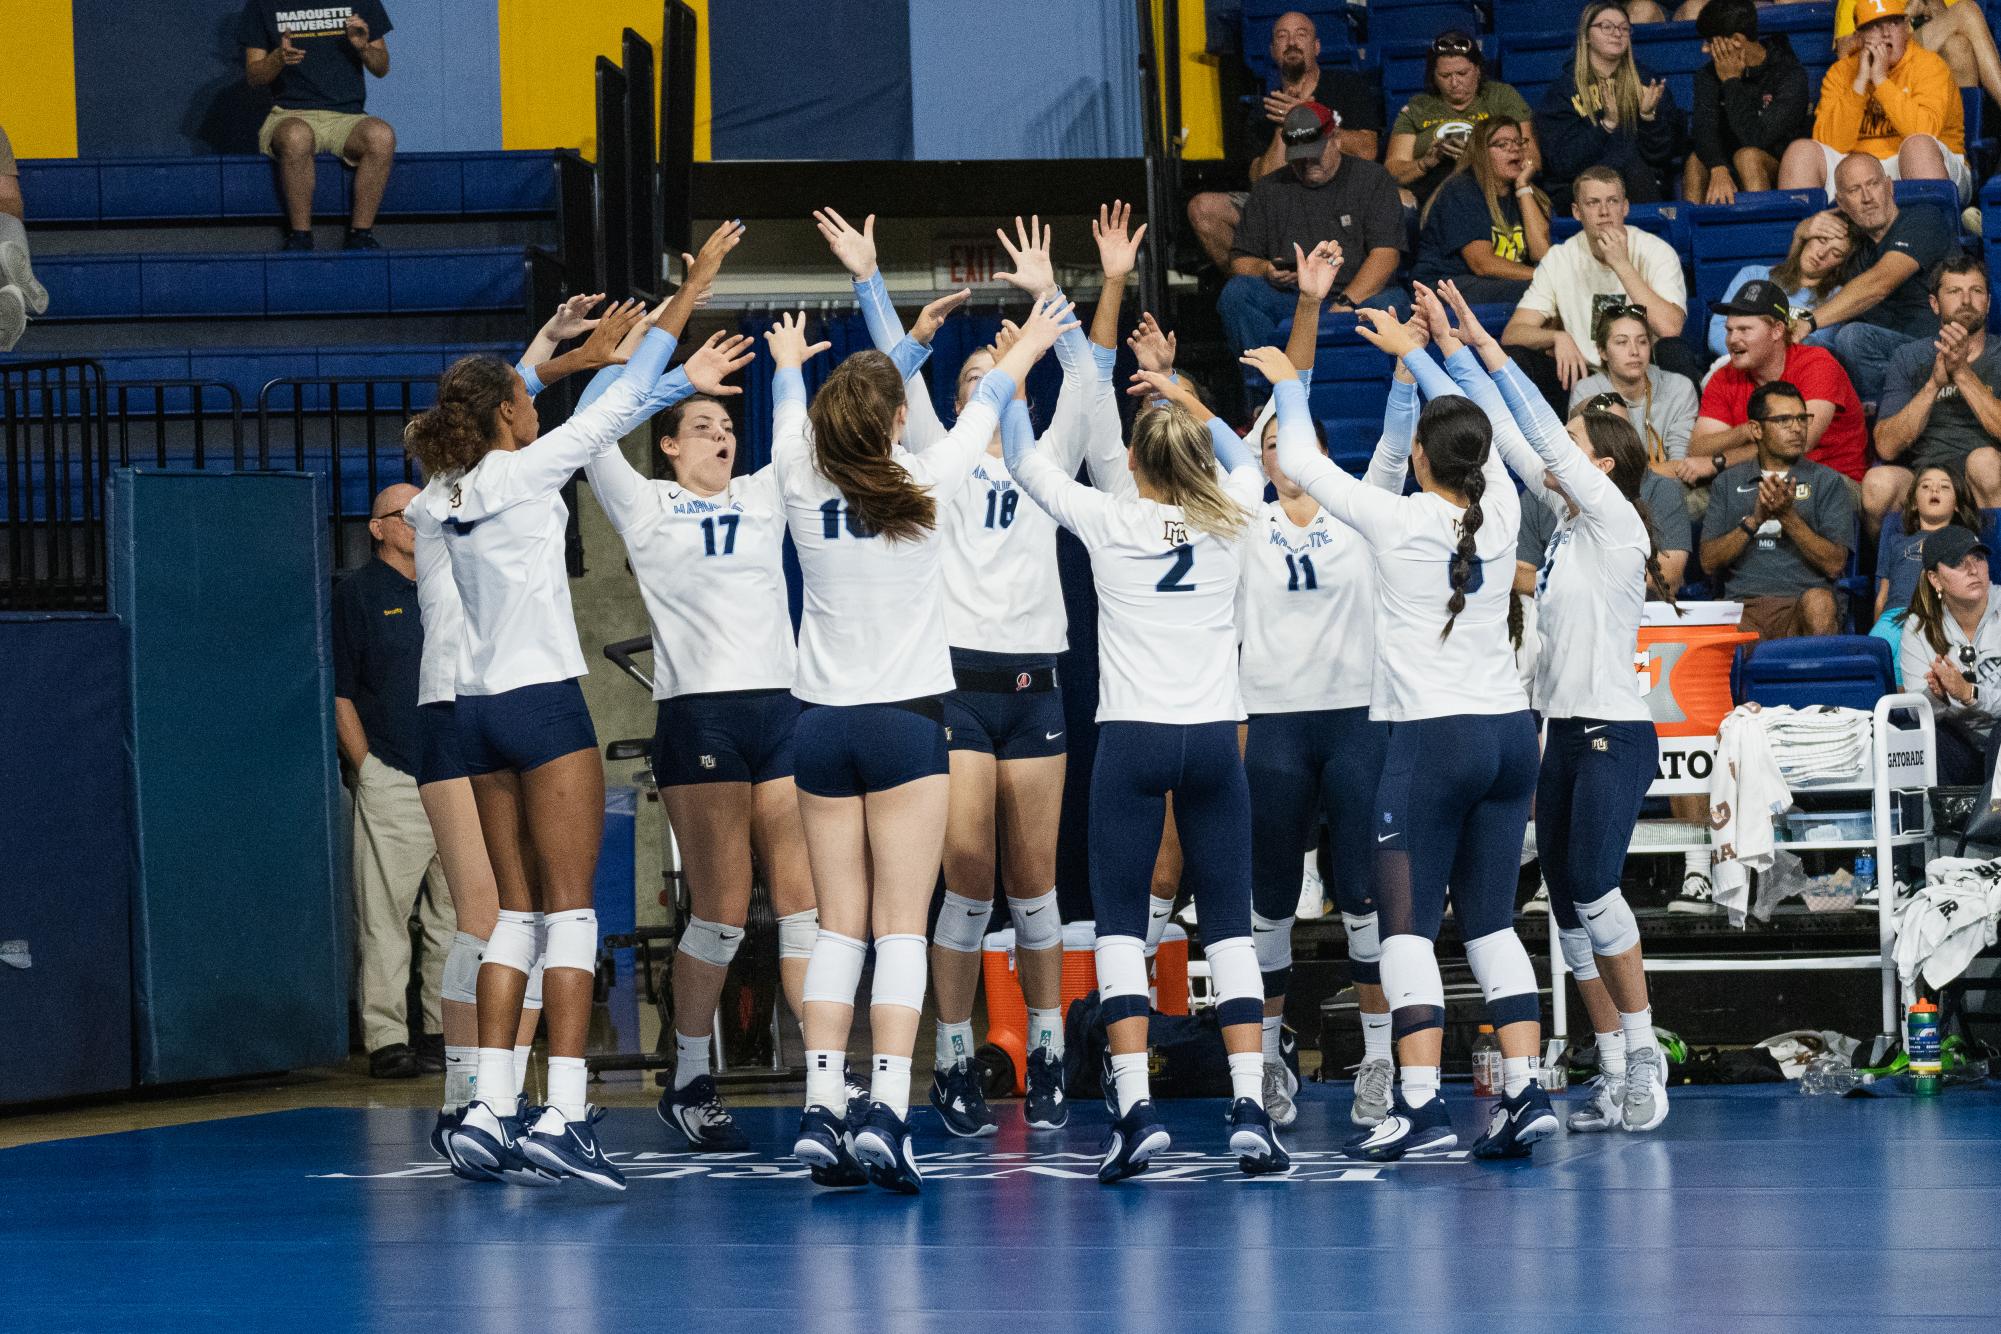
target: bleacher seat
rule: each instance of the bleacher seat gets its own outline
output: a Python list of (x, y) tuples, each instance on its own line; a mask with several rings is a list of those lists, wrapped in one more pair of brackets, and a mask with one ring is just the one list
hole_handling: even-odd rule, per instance
[(1397, 3), (1379, 3), (1370, 5), (1365, 13), (1368, 48), (1374, 51), (1386, 43), (1417, 42), (1426, 44), (1441, 32), (1457, 29), (1471, 34), (1480, 31), (1479, 10), (1468, 0), (1397, 0)]
[(1503, 34), (1563, 32), (1574, 36), (1578, 21), (1588, 0), (1491, 0), (1492, 32)]
[(1997, 150), (2001, 145), (1988, 131), (1988, 123), (1984, 113), (1987, 101), (1982, 88), (1961, 88), (1966, 158), (1976, 180), (1983, 179), (1994, 167)]
[(1871, 711), (1882, 695), (1896, 691), (1889, 642), (1863, 634), (1760, 641), (1741, 650), (1732, 666), (1732, 691), (1735, 702), (1801, 708), (1830, 705)]
[(1689, 221), (1689, 252), (1694, 274), (1694, 293), (1700, 309), (1706, 311), (1708, 301), (1724, 298), (1729, 281), (1743, 265), (1756, 262), (1777, 264), (1788, 254), (1794, 229), (1802, 219), (1829, 206), (1820, 191), (1740, 192), (1734, 204), (1683, 206)]
[(1949, 180), (1906, 180), (1893, 183), (1893, 194), (1899, 209), (1916, 206), (1930, 206), (1941, 209), (1956, 231), (1959, 227), (1962, 210), (1956, 187)]
[(311, 315), (454, 312), (519, 308), (523, 298), (523, 259), (520, 247), (305, 253), (259, 252), (53, 255), (37, 258), (37, 273), (51, 294), (50, 322), (93, 319), (267, 317)]
[[(1982, 243), (1990, 276), (1990, 287), (2001, 272), (2001, 175), (1986, 184), (1981, 196), (1983, 231)], [(1990, 328), (2001, 332), (2001, 302), (1995, 302), (1990, 313)]]
[(1667, 82), (1669, 94), (1676, 105), (1686, 114), (1693, 104), (1693, 82), (1695, 73), (1709, 63), (1693, 21), (1689, 22), (1636, 25), (1633, 30), (1633, 53), (1636, 62)]
[(1574, 31), (1552, 31), (1533, 28), (1505, 27), (1497, 25), (1499, 52), (1499, 77), (1517, 89), (1532, 109), (1539, 106), (1547, 85), (1559, 79), (1574, 50)]
[(1354, 65), (1360, 57), (1347, 6), (1327, 3), (1311, 4), (1286, 3), (1282, 0), (1244, 0), (1242, 7), (1242, 48), (1245, 61), (1254, 74), (1268, 86), (1275, 81), (1276, 72), (1269, 55), (1272, 30), (1278, 18), (1289, 12), (1299, 11), (1313, 20), (1321, 46), (1320, 63), (1324, 66)]

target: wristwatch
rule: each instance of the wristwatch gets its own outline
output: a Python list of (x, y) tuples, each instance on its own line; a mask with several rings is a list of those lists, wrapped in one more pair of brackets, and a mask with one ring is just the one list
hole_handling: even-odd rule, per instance
[(1810, 331), (1817, 332), (1818, 328), (1817, 317), (1813, 311), (1809, 310), (1802, 313), (1799, 318), (1808, 324)]
[(1710, 460), (1715, 471), (1719, 474), (1727, 468), (1727, 459), (1724, 453), (1719, 452), (1711, 456)]
[(1748, 538), (1756, 538), (1759, 525), (1752, 516), (1747, 516), (1740, 521), (1738, 526)]

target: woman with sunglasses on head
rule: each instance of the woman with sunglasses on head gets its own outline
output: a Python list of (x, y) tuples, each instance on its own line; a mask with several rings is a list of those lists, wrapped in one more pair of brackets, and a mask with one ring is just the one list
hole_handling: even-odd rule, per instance
[(1513, 86), (1487, 77), (1485, 56), (1479, 44), (1464, 31), (1450, 30), (1436, 36), (1426, 54), (1423, 91), (1413, 96), (1400, 111), (1393, 125), (1384, 160), (1385, 167), (1405, 193), (1407, 206), (1423, 206), (1463, 161), (1473, 129), (1490, 118), (1505, 117), (1521, 126), (1529, 158), (1537, 157), (1530, 122), (1531, 108)]
[[(1600, 394), (1613, 394), (1624, 404), (1629, 420), (1645, 444), (1649, 468), (1672, 477), (1672, 463), (1686, 456), (1699, 404), (1695, 385), (1685, 376), (1662, 369), (1653, 362), (1654, 337), (1644, 308), (1625, 303), (1600, 311), (1591, 334), (1600, 354), (1601, 370), (1577, 382), (1570, 391), (1570, 409)], [(1461, 284), (1461, 295), (1473, 300)]]
[(1620, 5), (1604, 0), (1593, 0), (1580, 15), (1573, 57), (1548, 87), (1533, 119), (1555, 209), (1570, 208), (1572, 182), (1587, 166), (1604, 165), (1620, 173), (1630, 203), (1654, 203), (1669, 197), (1664, 175), (1678, 161), (1684, 138), (1683, 116), (1664, 82), (1636, 64), (1632, 54), (1632, 23)]
[(1943, 785), (1971, 785), (1983, 781), (1983, 759), (2001, 707), (2001, 589), (1991, 581), (1988, 549), (1975, 531), (1953, 524), (1926, 534), (1921, 547), (1922, 570), (1912, 601), (1904, 614), (1899, 657), (1904, 689), (1928, 694), (1938, 715), (1938, 780)]
[(1450, 177), (1423, 205), (1414, 279), (1429, 284), (1450, 280), (1459, 282), (1475, 302), (1516, 303), (1525, 295), (1535, 268), (1550, 248), (1548, 198), (1533, 182), (1538, 165), (1531, 155), (1526, 123), (1502, 115), (1483, 120), (1473, 131), (1467, 149)]

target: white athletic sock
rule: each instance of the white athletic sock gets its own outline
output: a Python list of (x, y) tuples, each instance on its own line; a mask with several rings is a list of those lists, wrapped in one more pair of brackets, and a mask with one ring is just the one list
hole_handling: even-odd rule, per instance
[(1515, 1097), (1522, 1093), (1531, 1081), (1531, 1057), (1508, 1057), (1504, 1056), (1502, 1060), (1504, 1093), (1509, 1097)]
[(1149, 917), (1144, 945), (1146, 958), (1150, 961), (1154, 956), (1162, 940), (1172, 912), (1172, 900), (1149, 896)]
[(446, 1067), (442, 1110), (449, 1112), (457, 1111), (473, 1098), (476, 1081), (478, 1051), (476, 1047), (446, 1045)]
[(872, 1101), (886, 1104), (900, 1119), (908, 1116), (912, 1062), (910, 1058), (879, 1054), (874, 1057), (870, 1095)]
[(1362, 1011), (1360, 1015), (1363, 1032), (1365, 1061), (1381, 1060), (1393, 1061), (1392, 1015), (1388, 1012), (1377, 1013)]
[(1263, 1060), (1276, 1062), (1281, 1060), (1281, 1032), (1283, 1021), (1283, 1015), (1264, 1016), (1261, 1023), (1261, 1054)]
[(845, 1069), (845, 1052), (838, 1050), (806, 1050), (806, 1107), (821, 1107), (837, 1116), (845, 1116), (846, 1098), (844, 1075)]
[(948, 1023), (941, 1020), (935, 1022), (935, 1038), (934, 1067), (941, 1071), (950, 1069), (961, 1060), (970, 1060), (973, 1053), (973, 1031), (971, 1021)]
[(710, 1072), (709, 1059), (711, 1040), (709, 1035), (691, 1036), (680, 1033), (677, 1028), (675, 1035), (676, 1043), (676, 1065), (673, 1087), (677, 1092)]
[(1711, 874), (1710, 851), (1703, 849), (1685, 853), (1685, 876), (1699, 876), (1707, 880)]
[(516, 1103), (510, 1092), (514, 1089), (515, 1055), (509, 1048), (482, 1048), (477, 1049), (477, 1070), (473, 1091), (474, 1098), (485, 1105), (497, 1116), (508, 1116), (514, 1114)]
[(1116, 1087), (1116, 1095), (1120, 1117), (1126, 1115), (1136, 1104), (1149, 1098), (1150, 1094), (1147, 1052), (1141, 1052), (1125, 1054), (1113, 1054), (1111, 1061)]
[(1650, 1006), (1636, 1013), (1621, 1012), (1620, 1016), (1627, 1054), (1632, 1056), (1655, 1049), (1657, 1045)]
[(1248, 1099), (1262, 1105), (1262, 1076), (1264, 1056), (1261, 1052), (1231, 1053), (1228, 1057), (1233, 1099)]
[(1594, 1034), (1601, 1072), (1612, 1080), (1623, 1078), (1627, 1067), (1627, 1046), (1623, 1030), (1608, 1033), (1602, 1032)]
[(1436, 1097), (1439, 1085), (1439, 1070), (1437, 1066), (1414, 1066), (1406, 1065), (1400, 1070), (1399, 1081), (1400, 1090), (1405, 1101), (1412, 1108), (1422, 1107)]
[(1031, 1007), (1028, 1011), (1029, 1020), (1028, 1047), (1030, 1051), (1040, 1048), (1046, 1051), (1051, 1058), (1060, 1062), (1065, 1052), (1061, 1009), (1039, 1009)]
[(585, 1059), (550, 1056), (547, 1062), (548, 1104), (567, 1121), (582, 1121), (587, 1113), (587, 1075)]
[(512, 1089), (517, 1098), (524, 1093), (532, 1049), (531, 1045), (516, 1045), (512, 1050), (513, 1069), (511, 1076)]

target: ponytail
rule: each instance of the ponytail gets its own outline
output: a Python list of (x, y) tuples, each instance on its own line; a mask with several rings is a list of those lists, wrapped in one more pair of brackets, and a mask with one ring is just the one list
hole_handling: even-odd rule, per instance
[(461, 475), (477, 464), (492, 447), (498, 432), (495, 417), (501, 405), (513, 399), (515, 378), (512, 368), (493, 356), (475, 355), (456, 360), (439, 378), (436, 405), (410, 419), (404, 430), (404, 450), (418, 462), (427, 478)]
[(895, 410), (905, 402), (904, 383), (889, 356), (867, 349), (852, 356), (837, 366), (812, 400), (809, 411), (817, 471), (840, 492), (861, 532), (895, 541), (916, 541), (936, 527), (935, 499), (892, 458)]
[(1945, 610), (1942, 597), (1926, 572), (1921, 572), (1911, 603), (1898, 618), (1900, 625), (1915, 619), (1926, 641), (1937, 656), (1945, 654), (1949, 647), (1945, 630)]
[(1248, 513), (1222, 489), (1217, 477), (1217, 462), (1209, 432), (1185, 410), (1170, 404), (1144, 412), (1134, 420), (1131, 449), (1139, 472), (1167, 503), (1178, 507), (1189, 527), (1226, 541), (1238, 539), (1248, 520)]
[(1631, 422), (1609, 412), (1587, 411), (1582, 415), (1593, 455), (1611, 460), (1610, 480), (1633, 506), (1647, 533), (1649, 544), (1644, 568), (1651, 585), (1661, 590), (1662, 598), (1682, 616), (1673, 588), (1668, 587), (1660, 568), (1657, 530), (1650, 509), (1641, 497), (1641, 487), (1648, 470), (1648, 451)]
[(1430, 400), (1421, 411), (1414, 436), (1415, 448), (1422, 448), (1432, 480), (1441, 487), (1461, 493), (1467, 504), (1458, 526), (1459, 540), (1449, 564), (1451, 595), (1447, 605), (1448, 615), (1440, 635), (1441, 642), (1449, 637), (1470, 593), (1480, 587), (1481, 569), (1477, 553), (1477, 537), (1484, 520), (1483, 501), (1487, 480), (1484, 469), (1492, 449), (1492, 426), (1485, 412), (1464, 395), (1455, 394)]
[(1449, 565), (1449, 575), (1452, 592), (1447, 605), (1448, 615), (1440, 635), (1441, 642), (1449, 638), (1459, 613), (1465, 608), (1468, 588), (1474, 584), (1475, 571), (1479, 568), (1476, 547), (1477, 535), (1484, 521), (1482, 505), (1486, 480), (1484, 471), (1476, 469), (1465, 477), (1460, 485), (1468, 503), (1459, 524), (1459, 542)]

